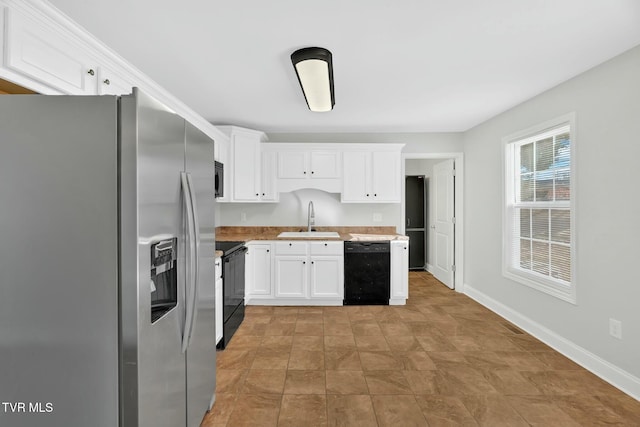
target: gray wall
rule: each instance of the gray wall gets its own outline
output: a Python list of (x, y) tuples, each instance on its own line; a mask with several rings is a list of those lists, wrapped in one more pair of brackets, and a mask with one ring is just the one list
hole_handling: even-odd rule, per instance
[[(629, 51), (526, 102), (466, 132), (464, 136), (465, 170), (465, 284), (601, 358), (640, 378), (640, 280), (635, 268), (640, 257), (640, 204), (637, 174), (640, 152), (640, 46)], [(572, 136), (576, 146), (577, 180), (574, 184), (577, 207), (575, 228), (577, 236), (577, 305), (573, 305), (504, 278), (501, 273), (502, 233), (502, 137), (570, 112), (576, 112), (576, 130)], [(623, 339), (619, 340), (608, 335), (609, 318), (622, 320)]]

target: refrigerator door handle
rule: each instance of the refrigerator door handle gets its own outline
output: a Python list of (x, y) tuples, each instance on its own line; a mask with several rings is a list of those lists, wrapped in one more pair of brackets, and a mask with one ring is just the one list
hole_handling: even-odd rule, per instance
[(188, 346), (189, 337), (191, 333), (193, 316), (193, 306), (190, 301), (192, 298), (195, 267), (194, 253), (195, 251), (195, 239), (193, 207), (191, 189), (189, 186), (186, 172), (181, 172), (181, 184), (184, 197), (183, 201), (185, 205), (186, 213), (188, 240), (188, 248), (186, 251), (186, 270), (187, 276), (185, 286), (186, 290), (185, 295), (185, 321), (182, 339), (182, 352), (184, 353)]
[(191, 317), (189, 333), (187, 336), (187, 349), (191, 341), (191, 336), (196, 323), (197, 313), (197, 305), (199, 297), (199, 273), (200, 265), (199, 261), (200, 247), (200, 231), (199, 226), (197, 205), (194, 187), (191, 174), (187, 172), (187, 183), (189, 188), (192, 210), (195, 242), (194, 251), (195, 268), (193, 272), (194, 281), (192, 281), (193, 285), (191, 307)]

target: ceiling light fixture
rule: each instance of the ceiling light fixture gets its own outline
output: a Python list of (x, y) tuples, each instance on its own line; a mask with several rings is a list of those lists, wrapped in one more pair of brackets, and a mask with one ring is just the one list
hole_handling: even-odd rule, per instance
[(291, 54), (291, 59), (308, 106), (311, 111), (318, 112), (324, 112), (332, 110), (335, 103), (333, 75), (332, 60), (332, 55), (330, 51), (326, 49), (318, 47), (308, 47), (296, 51)]

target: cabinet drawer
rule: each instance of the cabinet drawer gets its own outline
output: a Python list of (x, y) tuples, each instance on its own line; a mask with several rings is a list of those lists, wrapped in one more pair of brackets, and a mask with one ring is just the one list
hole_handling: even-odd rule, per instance
[(310, 255), (342, 255), (343, 253), (344, 243), (341, 241), (332, 241), (328, 242), (309, 242), (310, 250)]
[(307, 242), (291, 241), (283, 241), (275, 243), (275, 254), (278, 255), (286, 254), (301, 255), (307, 255)]

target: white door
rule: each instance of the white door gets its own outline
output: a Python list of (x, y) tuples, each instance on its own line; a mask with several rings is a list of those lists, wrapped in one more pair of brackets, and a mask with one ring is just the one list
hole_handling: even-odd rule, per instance
[(342, 256), (328, 256), (324, 257), (311, 257), (310, 297), (315, 298), (343, 298), (343, 292), (344, 288), (343, 281), (343, 266), (344, 262)]
[(258, 140), (239, 135), (232, 135), (233, 165), (232, 169), (233, 177), (233, 199), (237, 201), (253, 201), (259, 199), (259, 192), (256, 185), (260, 181), (261, 175), (260, 148)]
[(401, 197), (401, 152), (374, 152), (372, 155), (372, 200), (383, 202), (399, 202)]
[(435, 258), (433, 268), (433, 275), (440, 281), (450, 288), (454, 289), (454, 231), (455, 227), (454, 208), (454, 160), (450, 159), (438, 164), (434, 165), (434, 186), (435, 192), (434, 221), (431, 226), (433, 232), (432, 235), (435, 252)]
[(272, 297), (271, 276), (271, 244), (249, 244), (246, 256), (246, 297)]
[(307, 178), (308, 174), (307, 169), (307, 153), (303, 151), (283, 151), (278, 153), (278, 178), (283, 179), (288, 179), (292, 178), (297, 179), (302, 179)]
[(275, 259), (275, 293), (277, 298), (306, 298), (307, 280), (307, 268), (306, 264), (307, 256), (277, 256)]
[(338, 178), (340, 175), (339, 153), (336, 151), (312, 151), (310, 156), (311, 178)]
[(366, 201), (369, 199), (370, 173), (370, 153), (366, 152), (345, 152), (343, 155), (343, 184), (342, 201), (346, 201), (351, 202), (356, 201)]

